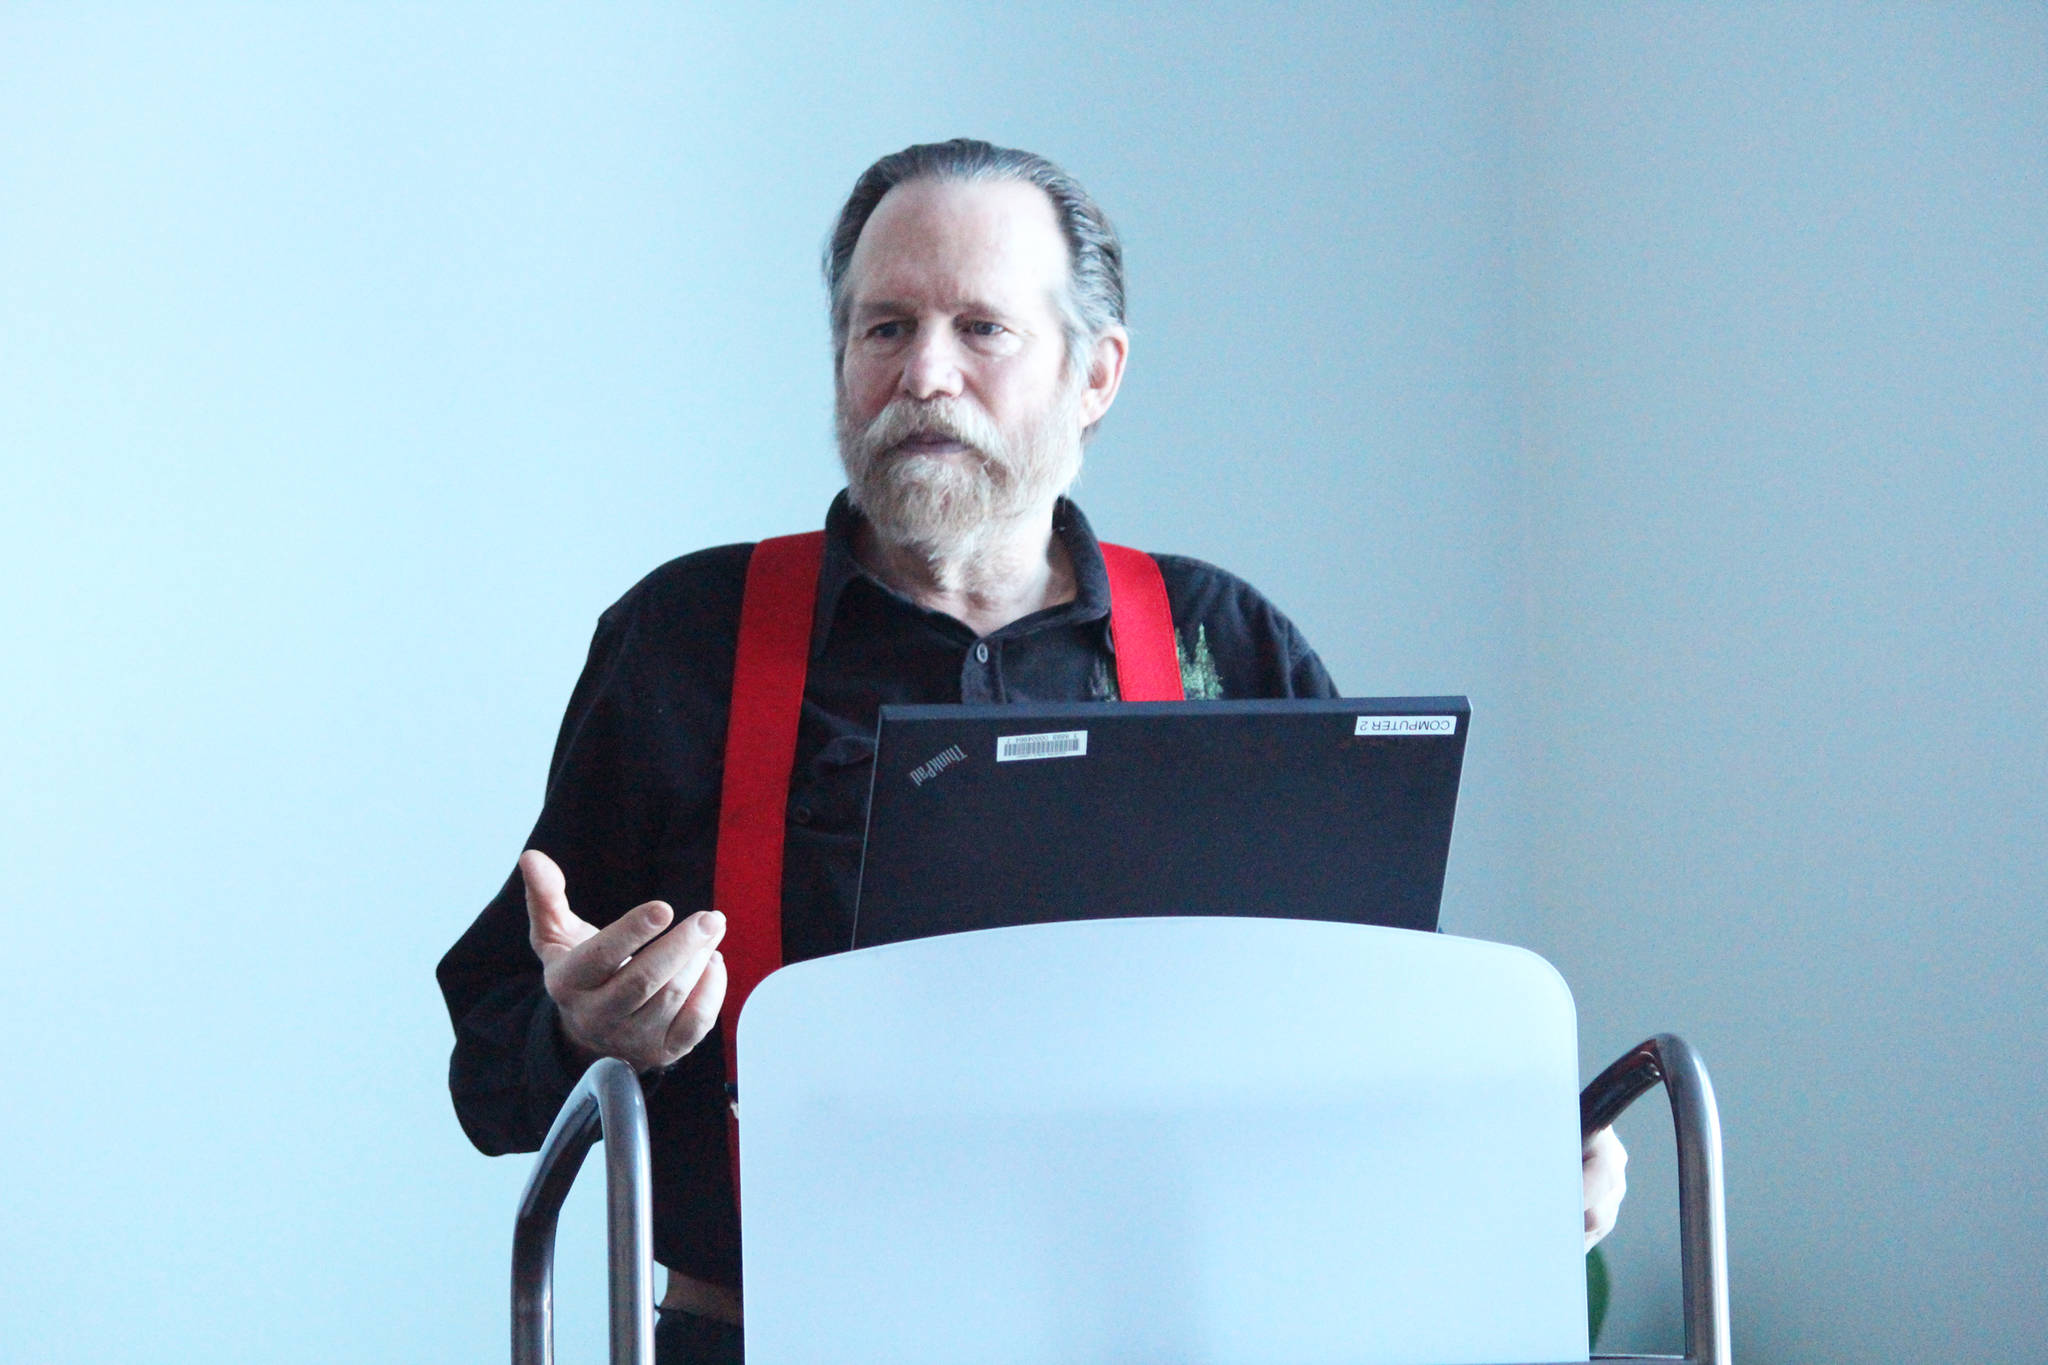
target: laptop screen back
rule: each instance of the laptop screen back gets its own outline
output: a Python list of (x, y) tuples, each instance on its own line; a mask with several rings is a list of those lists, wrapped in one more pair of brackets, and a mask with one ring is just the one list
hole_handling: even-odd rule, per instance
[(1463, 697), (965, 706), (884, 706), (881, 711), (853, 947), (969, 930), (1050, 921), (1157, 915), (1229, 915), (1328, 920), (1427, 930), (1436, 928), (1469, 716)]

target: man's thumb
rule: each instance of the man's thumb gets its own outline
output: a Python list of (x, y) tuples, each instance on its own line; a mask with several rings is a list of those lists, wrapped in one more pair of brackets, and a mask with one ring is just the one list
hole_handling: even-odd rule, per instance
[(530, 938), (535, 951), (545, 959), (551, 956), (548, 950), (565, 951), (591, 935), (595, 929), (572, 913), (567, 897), (565, 877), (558, 865), (545, 854), (535, 849), (528, 849), (519, 858), (519, 869), (523, 880), (530, 927)]

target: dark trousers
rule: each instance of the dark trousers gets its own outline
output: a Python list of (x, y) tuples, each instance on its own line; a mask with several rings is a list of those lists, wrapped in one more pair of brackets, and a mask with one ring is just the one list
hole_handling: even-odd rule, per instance
[(655, 1365), (743, 1365), (743, 1337), (741, 1328), (711, 1318), (678, 1311), (662, 1311), (658, 1314), (655, 1331)]

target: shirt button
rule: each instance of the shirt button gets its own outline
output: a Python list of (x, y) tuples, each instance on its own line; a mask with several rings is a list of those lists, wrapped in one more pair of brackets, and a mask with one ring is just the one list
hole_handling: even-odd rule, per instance
[(985, 664), (989, 661), (990, 653), (986, 642), (976, 644), (974, 653), (977, 662)]
[(797, 805), (791, 811), (791, 818), (797, 825), (806, 825), (810, 823), (812, 818), (812, 811), (807, 805)]

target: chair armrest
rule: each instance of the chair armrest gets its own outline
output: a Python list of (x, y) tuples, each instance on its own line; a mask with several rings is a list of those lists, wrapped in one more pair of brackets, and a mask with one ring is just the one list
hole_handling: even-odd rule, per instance
[(590, 1146), (602, 1138), (606, 1149), (610, 1360), (613, 1365), (649, 1365), (653, 1358), (653, 1333), (651, 1185), (648, 1126), (641, 1084), (629, 1064), (615, 1058), (601, 1058), (584, 1073), (557, 1115), (541, 1147), (521, 1198), (514, 1228), (512, 1279), (512, 1359), (515, 1365), (553, 1365), (552, 1276), (555, 1238), (561, 1208)]
[[(1639, 1044), (1602, 1071), (1581, 1092), (1582, 1137), (1609, 1126), (1640, 1096), (1662, 1081), (1671, 1104), (1677, 1151), (1685, 1360), (1693, 1365), (1730, 1365), (1722, 1147), (1717, 1107), (1706, 1067), (1692, 1048), (1675, 1034), (1660, 1034)], [(1622, 1361), (1642, 1358), (1601, 1356), (1595, 1360)]]

